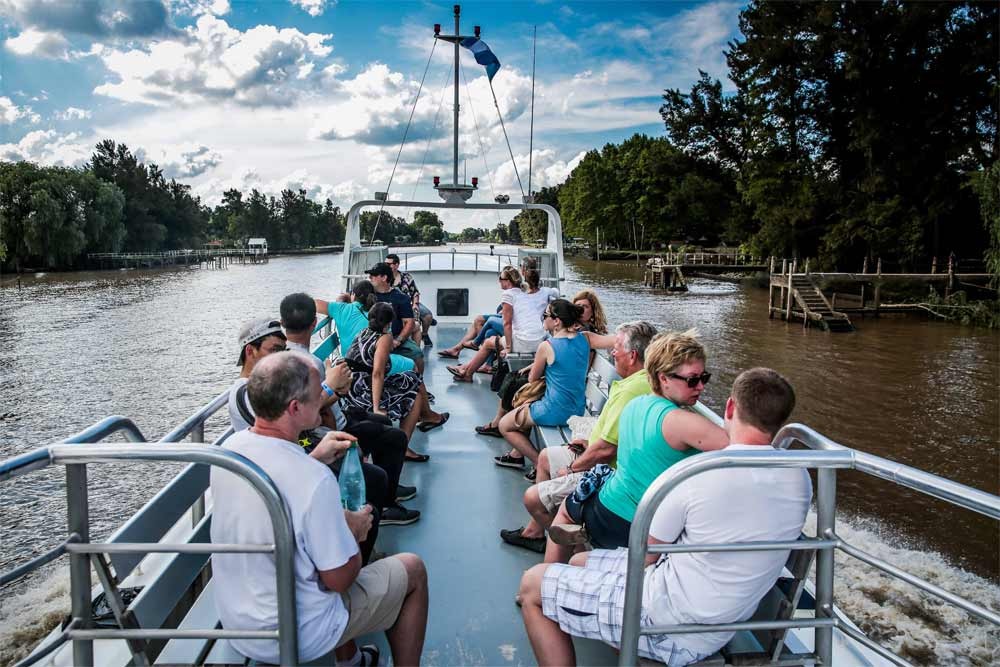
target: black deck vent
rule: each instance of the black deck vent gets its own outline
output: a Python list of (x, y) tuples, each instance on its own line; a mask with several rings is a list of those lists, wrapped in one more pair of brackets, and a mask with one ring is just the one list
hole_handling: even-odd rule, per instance
[(442, 288), (437, 290), (437, 309), (435, 314), (438, 316), (456, 316), (465, 317), (469, 315), (469, 292), (468, 288)]

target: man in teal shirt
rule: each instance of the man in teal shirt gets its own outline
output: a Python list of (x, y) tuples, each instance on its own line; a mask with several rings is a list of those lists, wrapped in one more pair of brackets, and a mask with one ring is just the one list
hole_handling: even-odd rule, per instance
[(501, 538), (507, 543), (541, 553), (545, 551), (545, 532), (562, 502), (576, 487), (584, 472), (601, 463), (614, 464), (617, 452), (620, 415), (631, 399), (651, 393), (651, 388), (644, 366), (646, 348), (657, 332), (651, 324), (639, 321), (621, 324), (616, 331), (616, 341), (612, 353), (616, 372), (621, 378), (611, 384), (608, 401), (604, 406), (588, 441), (579, 439), (563, 446), (546, 448), (539, 455), (536, 483), (524, 493), (524, 504), (532, 519), (522, 528), (500, 531)]

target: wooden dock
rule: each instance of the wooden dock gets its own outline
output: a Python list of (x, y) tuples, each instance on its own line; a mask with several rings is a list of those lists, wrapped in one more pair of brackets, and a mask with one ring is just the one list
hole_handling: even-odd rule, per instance
[(647, 261), (644, 282), (646, 286), (673, 291), (688, 291), (686, 276), (703, 274), (738, 273), (759, 273), (767, 271), (770, 265), (763, 262), (762, 258), (742, 255), (710, 253), (666, 253), (665, 255), (652, 258)]
[(88, 264), (93, 268), (101, 269), (148, 268), (164, 268), (170, 266), (185, 266), (194, 268), (225, 269), (231, 264), (255, 264), (268, 262), (268, 254), (246, 249), (204, 249), (185, 251), (172, 251), (156, 253), (87, 253)]
[[(848, 314), (875, 315), (888, 310), (896, 312), (919, 309), (911, 304), (883, 304), (881, 290), (887, 284), (895, 282), (918, 282), (943, 285), (945, 297), (962, 285), (975, 286), (988, 283), (991, 277), (990, 273), (959, 273), (954, 270), (954, 262), (949, 260), (947, 272), (936, 272), (936, 260), (930, 273), (884, 273), (879, 259), (875, 273), (868, 272), (867, 260), (860, 273), (840, 272), (810, 272), (808, 259), (805, 263), (804, 272), (799, 272), (798, 261), (782, 260), (780, 272), (775, 271), (776, 263), (773, 259), (770, 268), (768, 315), (770, 319), (777, 315), (786, 321), (802, 319), (804, 327), (810, 325), (834, 332), (855, 331)], [(835, 293), (828, 299), (822, 288), (833, 283), (854, 283), (860, 285), (860, 295)]]

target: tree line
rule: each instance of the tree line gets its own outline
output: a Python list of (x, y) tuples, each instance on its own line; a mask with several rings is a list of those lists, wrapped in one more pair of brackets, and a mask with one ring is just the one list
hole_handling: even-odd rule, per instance
[(864, 258), (881, 257), (904, 268), (946, 256), (982, 257), (984, 247), (1000, 254), (1000, 222), (990, 205), (1000, 184), (995, 167), (1000, 151), (998, 135), (998, 24), (1000, 9), (996, 2), (754, 2), (740, 13), (741, 37), (730, 43), (725, 55), (734, 92), (724, 92), (722, 83), (703, 72), (691, 90), (666, 89), (660, 111), (666, 131), (662, 139), (636, 135), (620, 144), (590, 151), (559, 189), (556, 197), (567, 234), (594, 239), (597, 228), (609, 243), (630, 247), (675, 241), (738, 244), (753, 254), (818, 258), (820, 266), (860, 267)]

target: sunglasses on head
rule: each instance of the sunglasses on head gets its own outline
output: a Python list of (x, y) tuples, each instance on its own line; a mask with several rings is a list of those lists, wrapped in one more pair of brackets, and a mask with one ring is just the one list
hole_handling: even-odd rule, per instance
[(705, 372), (699, 375), (689, 376), (683, 376), (673, 373), (665, 374), (669, 377), (680, 380), (687, 383), (688, 388), (694, 389), (700, 384), (707, 385), (711, 378), (712, 374), (708, 372)]

